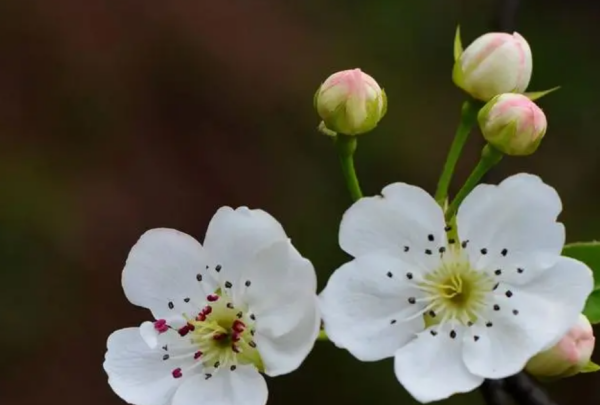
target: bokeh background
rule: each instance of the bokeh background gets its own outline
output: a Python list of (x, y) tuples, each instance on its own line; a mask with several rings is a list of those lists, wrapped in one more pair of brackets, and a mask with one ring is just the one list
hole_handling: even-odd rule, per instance
[[(532, 157), (507, 159), (487, 178), (494, 183), (519, 170), (537, 173), (561, 192), (569, 241), (600, 238), (599, 150), (600, 93), (600, 3), (581, 0), (530, 0), (518, 5), (511, 0), (500, 6), (493, 0), (410, 1), (404, 0), (167, 0), (0, 0), (0, 263), (0, 404), (123, 405), (109, 388), (102, 367), (106, 337), (115, 329), (141, 323), (149, 314), (127, 303), (120, 286), (121, 271), (129, 249), (147, 228), (174, 227), (202, 239), (208, 222), (217, 207), (246, 205), (265, 209), (281, 221), (301, 252), (313, 260), (323, 286), (330, 272), (347, 259), (337, 246), (337, 225), (349, 202), (331, 141), (316, 131), (318, 120), (312, 108), (313, 93), (324, 78), (337, 70), (359, 67), (375, 77), (390, 97), (388, 114), (375, 132), (360, 138), (356, 161), (365, 194), (373, 194), (392, 181), (407, 181), (433, 191), (457, 122), (462, 94), (451, 84), (452, 42), (456, 23), (461, 23), (465, 45), (485, 31), (518, 29), (530, 42), (534, 56), (534, 74), (530, 89), (541, 90), (562, 84), (562, 90), (539, 101), (549, 117), (549, 131), (539, 151)], [(300, 371), (270, 381), (270, 404), (413, 404), (394, 378), (391, 361), (363, 364), (328, 343), (319, 343)], [(556, 383), (549, 387), (559, 404), (598, 404), (600, 376), (592, 374)], [(456, 180), (463, 180), (475, 163), (483, 142), (474, 132), (458, 168)], [(451, 399), (448, 404), (481, 404), (478, 393)]]

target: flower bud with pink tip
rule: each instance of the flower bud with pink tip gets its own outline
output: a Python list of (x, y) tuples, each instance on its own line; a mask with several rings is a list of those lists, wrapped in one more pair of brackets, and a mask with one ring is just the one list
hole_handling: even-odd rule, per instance
[(563, 338), (553, 347), (537, 355), (530, 360), (526, 366), (526, 370), (533, 375), (537, 377), (548, 379), (560, 378), (572, 376), (580, 372), (585, 371), (586, 366), (590, 365), (590, 361), (595, 345), (595, 339), (592, 327), (588, 319), (584, 315), (580, 315), (579, 320)]
[(453, 80), (455, 84), (475, 98), (486, 102), (498, 94), (513, 92), (518, 94), (524, 92), (530, 82), (532, 71), (532, 54), (528, 43), (521, 35), (516, 32), (512, 34), (495, 32), (484, 34), (478, 38), (457, 57), (453, 71)]
[(478, 120), (481, 131), (485, 139), (494, 147), (507, 155), (520, 156), (529, 155), (536, 151), (544, 136), (547, 128), (547, 121), (544, 113), (535, 103), (525, 96), (520, 94), (507, 93), (495, 97), (486, 104), (478, 113)]
[(344, 135), (356, 135), (368, 132), (375, 128), (380, 120), (385, 115), (387, 102), (385, 93), (373, 78), (359, 69), (353, 69), (338, 72), (327, 78), (315, 95), (315, 107), (327, 130)]

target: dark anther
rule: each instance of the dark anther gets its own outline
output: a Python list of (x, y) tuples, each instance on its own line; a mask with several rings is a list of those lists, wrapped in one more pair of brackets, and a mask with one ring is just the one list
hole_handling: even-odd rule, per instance
[(232, 309), (234, 308), (233, 303), (229, 302), (226, 304), (226, 306), (227, 308)]
[(219, 272), (221, 271), (222, 267), (221, 265), (217, 265), (215, 268), (216, 271)]
[(251, 285), (251, 281), (249, 280), (248, 279), (245, 283), (245, 286), (248, 287)]
[(170, 356), (167, 354), (165, 354), (162, 359), (164, 360), (162, 361), (164, 361), (168, 360)]
[(486, 324), (486, 327), (492, 327), (493, 325), (493, 323), (488, 321)]
[(232, 283), (228, 281), (226, 281), (224, 285), (226, 289), (227, 288), (231, 288), (232, 287)]
[(519, 313), (519, 311), (515, 309), (511, 312), (515, 315), (518, 315)]
[(434, 241), (434, 236), (433, 234), (429, 234), (428, 236), (428, 240), (432, 242)]
[(444, 253), (446, 250), (446, 248), (444, 247), (440, 247), (439, 249), (439, 253)]
[(393, 276), (392, 272), (387, 272), (387, 277), (392, 278)]
[(231, 365), (230, 368), (231, 371), (235, 371), (237, 367), (235, 366), (237, 365)]
[(408, 301), (411, 304), (415, 304), (416, 302), (416, 298), (414, 297), (410, 297), (409, 296)]
[(482, 255), (483, 255), (487, 254), (487, 250), (486, 248), (482, 248), (480, 251)]
[(251, 341), (248, 343), (250, 347), (255, 348), (256, 348), (256, 343), (253, 341)]
[(451, 231), (452, 229), (453, 228), (449, 225), (447, 226), (443, 229), (447, 232)]
[(522, 268), (518, 268), (517, 271), (518, 273), (522, 274), (524, 271), (524, 269)]
[(392, 325), (396, 323), (397, 321), (394, 319), (393, 318), (390, 322), (391, 325), (392, 323)]
[(498, 288), (499, 284), (500, 283), (496, 283), (493, 288), (493, 292), (494, 291)]
[(162, 349), (166, 351), (168, 351), (168, 345), (164, 345), (163, 347), (162, 345)]
[(184, 302), (187, 303), (191, 302), (190, 301), (190, 298), (186, 297), (185, 299), (184, 297)]
[(206, 374), (205, 375), (205, 380), (207, 380), (211, 378), (212, 376), (212, 374), (208, 373)]
[(425, 252), (425, 254), (430, 255), (432, 254), (432, 251), (430, 249), (426, 249)]
[(468, 244), (469, 240), (466, 240), (461, 243), (462, 248), (466, 248)]
[(493, 308), (495, 311), (499, 311), (500, 310), (500, 306), (497, 304), (496, 303), (493, 307)]
[(473, 337), (475, 342), (476, 342), (481, 338), (477, 335), (474, 335)]
[(467, 324), (470, 328), (473, 324), (473, 322), (472, 321), (468, 321)]
[(209, 269), (210, 266), (208, 265), (207, 264), (205, 268), (208, 269)]
[(408, 252), (409, 250), (409, 246), (404, 246), (404, 252)]
[(409, 271), (406, 275), (407, 279), (412, 280), (413, 278), (413, 274), (410, 272)]
[(174, 305), (173, 302), (170, 301), (168, 304), (169, 309), (174, 309)]
[(498, 276), (502, 274), (502, 270), (500, 269), (496, 269), (498, 270), (495, 270), (494, 274)]
[(456, 332), (453, 330), (450, 331), (450, 336), (452, 339), (456, 338)]
[(450, 244), (454, 244), (456, 242), (455, 239), (451, 238), (448, 240), (449, 245)]
[(508, 297), (509, 298), (513, 296), (513, 295), (512, 291), (508, 290), (507, 290), (505, 294), (507, 298)]
[(432, 309), (430, 312), (429, 310), (429, 315), (433, 318), (437, 317), (436, 316), (436, 314)]
[(251, 320), (255, 320), (256, 318), (254, 314), (251, 314), (250, 317)]
[(243, 314), (241, 311), (237, 313), (236, 316), (238, 319), (241, 319), (243, 315)]
[(432, 336), (436, 336), (437, 334), (438, 333), (434, 330), (431, 330), (430, 333)]
[(214, 367), (217, 368), (220, 366), (220, 362), (218, 361), (214, 363)]
[(202, 276), (201, 274), (197, 274), (196, 276), (196, 280), (199, 282), (203, 281), (202, 280)]
[(505, 247), (501, 252), (502, 256), (506, 256), (508, 252), (508, 251)]

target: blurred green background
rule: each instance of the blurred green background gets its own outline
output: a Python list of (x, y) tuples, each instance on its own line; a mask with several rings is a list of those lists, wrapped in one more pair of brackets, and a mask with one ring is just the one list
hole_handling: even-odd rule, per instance
[[(319, 83), (336, 70), (359, 67), (376, 78), (389, 94), (389, 112), (376, 131), (360, 138), (356, 164), (365, 194), (373, 194), (392, 181), (406, 181), (433, 191), (458, 120), (462, 94), (451, 84), (452, 42), (456, 24), (461, 23), (465, 45), (488, 30), (517, 28), (529, 41), (534, 53), (534, 74), (530, 90), (542, 90), (561, 84), (562, 90), (539, 101), (548, 116), (549, 130), (539, 151), (532, 157), (507, 159), (487, 178), (493, 183), (520, 170), (539, 174), (562, 194), (568, 241), (600, 239), (600, 175), (598, 158), (600, 109), (599, 3), (584, 1), (532, 0), (520, 3), (516, 17), (492, 0), (302, 0), (193, 0), (0, 0), (0, 348), (0, 404), (122, 405), (109, 388), (102, 367), (106, 337), (115, 329), (141, 323), (149, 314), (127, 302), (121, 290), (120, 275), (128, 251), (145, 229), (157, 227), (174, 227), (202, 239), (207, 223), (220, 205), (262, 207), (281, 221), (301, 252), (315, 262), (322, 287), (330, 273), (347, 259), (337, 246), (337, 228), (341, 215), (350, 203), (330, 140), (319, 134), (311, 100)], [(328, 343), (319, 343), (302, 368), (292, 375), (270, 380), (270, 404), (413, 404), (394, 378), (391, 361), (363, 364)], [(549, 387), (560, 404), (598, 404), (600, 373), (558, 382)], [(460, 163), (453, 192), (474, 166), (483, 142), (475, 132)], [(481, 404), (478, 393), (451, 399), (448, 404)]]

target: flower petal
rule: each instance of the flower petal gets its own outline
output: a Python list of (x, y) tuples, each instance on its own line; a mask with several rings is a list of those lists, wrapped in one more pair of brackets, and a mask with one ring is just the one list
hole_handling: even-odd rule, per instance
[(294, 313), (295, 321), (293, 327), (284, 334), (280, 334), (280, 329), (269, 324), (276, 323), (278, 319), (285, 319), (287, 312), (281, 311), (278, 318), (271, 314), (267, 314), (268, 320), (261, 316), (257, 318), (255, 339), (264, 367), (264, 372), (270, 376), (276, 376), (288, 373), (298, 368), (313, 348), (320, 329), (320, 316), (317, 304), (317, 298), (312, 292), (305, 296), (294, 299), (295, 307)]
[(150, 309), (156, 318), (167, 318), (184, 313), (191, 313), (202, 307), (202, 303), (206, 295), (214, 291), (216, 284), (209, 273), (205, 271), (206, 261), (202, 246), (193, 237), (173, 229), (160, 228), (150, 230), (142, 235), (129, 254), (122, 276), (122, 282), (125, 294), (133, 304)]
[(143, 339), (139, 328), (126, 328), (114, 332), (108, 339), (107, 345), (108, 349), (103, 366), (109, 378), (109, 383), (114, 392), (127, 402), (138, 405), (169, 405), (173, 395), (182, 380), (173, 378), (172, 372), (175, 367), (172, 362), (163, 360), (164, 352), (160, 348), (156, 349), (150, 348)]
[(446, 235), (444, 231), (445, 224), (443, 212), (432, 197), (420, 188), (403, 183), (394, 183), (382, 189), (382, 196), (366, 197), (359, 200), (350, 207), (344, 215), (340, 226), (339, 241), (343, 250), (355, 257), (372, 252), (383, 251), (393, 255), (402, 254), (416, 263), (422, 263), (425, 268), (435, 268), (439, 262), (439, 257), (436, 253), (439, 248), (446, 245)]
[[(461, 339), (465, 329), (459, 326), (454, 330), (455, 336), (451, 331), (451, 326), (447, 324), (440, 328), (433, 327), (418, 334), (416, 338), (396, 352), (394, 364), (397, 378), (407, 391), (418, 401), (424, 403), (441, 400), (449, 397), (454, 394), (469, 392), (481, 385), (483, 378), (472, 374), (466, 367), (461, 357)], [(431, 334), (433, 329), (435, 334)]]
[(539, 352), (555, 344), (578, 320), (587, 298), (593, 288), (593, 280), (591, 271), (585, 264), (573, 259), (561, 257), (554, 266), (546, 270), (537, 278), (525, 285), (517, 286), (502, 285), (498, 287), (494, 303), (496, 307), (483, 314), (483, 318), (491, 322), (489, 327), (479, 323), (473, 326), (472, 334), (479, 336), (478, 341), (466, 337), (464, 348), (464, 361), (471, 372), (486, 378), (503, 378), (514, 374), (522, 370), (529, 359)]
[(288, 240), (285, 232), (277, 220), (263, 210), (242, 207), (235, 209), (228, 207), (222, 207), (215, 214), (209, 223), (204, 242), (204, 247), (210, 255), (213, 269), (219, 264), (219, 272), (214, 272), (222, 285), (226, 280), (235, 283), (240, 281), (240, 273), (247, 263), (261, 250), (271, 245), (277, 241)]
[[(555, 221), (562, 208), (561, 202), (556, 190), (542, 182), (539, 177), (522, 173), (508, 178), (497, 186), (487, 185), (478, 185), (464, 201), (458, 210), (457, 219), (458, 233), (461, 241), (467, 242), (466, 250), (474, 267), (490, 271), (501, 269), (503, 273), (502, 280), (520, 284), (529, 280), (535, 275), (535, 271), (552, 266), (561, 254), (565, 236), (563, 225)], [(525, 275), (517, 276), (517, 268), (530, 269)]]
[(236, 371), (224, 370), (220, 370), (207, 380), (205, 376), (199, 375), (189, 378), (177, 391), (173, 399), (172, 405), (196, 405), (200, 404), (221, 405), (262, 405), (266, 404), (268, 396), (268, 390), (265, 380), (253, 366), (237, 366)]
[(396, 350), (408, 342), (419, 331), (423, 329), (424, 322), (419, 313), (424, 310), (426, 304), (418, 302), (411, 304), (413, 297), (416, 301), (422, 295), (413, 283), (417, 276), (417, 272), (412, 266), (397, 258), (382, 253), (361, 256), (337, 269), (331, 277), (321, 295), (321, 308), (326, 331), (331, 341), (339, 347), (347, 349), (357, 358), (364, 361), (373, 361), (392, 356)]

